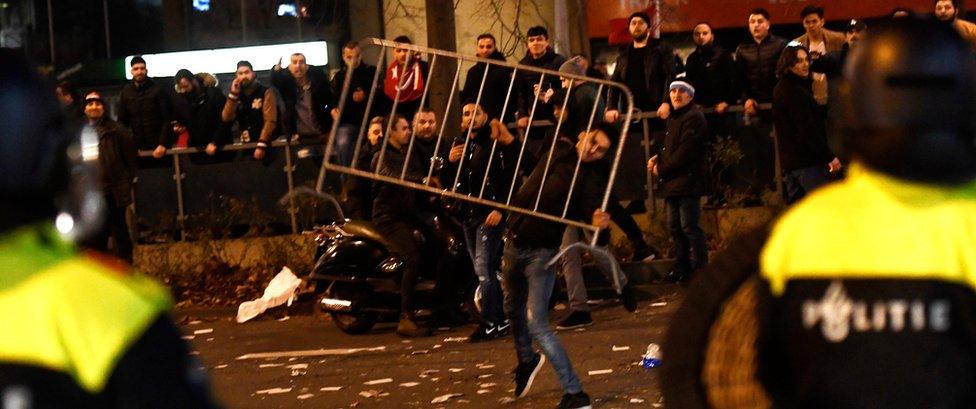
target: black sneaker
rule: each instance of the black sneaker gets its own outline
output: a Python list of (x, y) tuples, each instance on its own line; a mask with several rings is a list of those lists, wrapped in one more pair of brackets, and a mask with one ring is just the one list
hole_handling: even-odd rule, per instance
[(584, 327), (592, 324), (593, 322), (590, 312), (586, 311), (572, 311), (569, 315), (558, 323), (557, 324), (556, 329), (561, 330), (566, 330)]
[(629, 312), (635, 312), (637, 309), (637, 301), (633, 290), (629, 283), (623, 287), (620, 295), (620, 299), (625, 309)]
[(558, 409), (591, 409), (592, 405), (589, 397), (586, 393), (581, 391), (581, 392), (574, 394), (564, 394), (557, 408)]
[(482, 323), (480, 323), (477, 327), (474, 332), (472, 332), (468, 339), (468, 343), (475, 343), (493, 340), (502, 336), (501, 332), (498, 330), (498, 326)]
[(526, 363), (519, 363), (515, 370), (515, 382), (516, 386), (514, 392), (516, 397), (523, 397), (527, 394), (533, 383), (534, 379), (545, 363), (545, 356), (541, 354), (537, 353), (535, 358), (531, 361)]

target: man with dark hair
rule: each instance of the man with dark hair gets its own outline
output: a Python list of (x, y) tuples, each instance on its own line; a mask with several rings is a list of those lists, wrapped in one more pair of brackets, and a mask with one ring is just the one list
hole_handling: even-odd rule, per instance
[[(418, 280), (421, 260), (422, 240), (416, 236), (415, 231), (422, 232), (425, 227), (420, 219), (421, 207), (420, 201), (423, 196), (420, 192), (383, 182), (375, 182), (373, 186), (373, 198), (372, 219), (378, 230), (395, 246), (394, 250), (401, 258), (404, 264), (401, 280), (401, 305), (400, 318), (396, 333), (402, 337), (413, 337), (428, 336), (432, 334), (431, 328), (419, 325), (415, 317), (416, 285)], [(393, 123), (386, 141), (379, 141), (372, 162), (372, 166), (378, 174), (399, 179), (407, 157), (406, 155), (411, 135), (410, 124), (403, 115), (394, 115)], [(410, 181), (419, 183), (426, 175), (427, 168), (417, 160), (412, 160), (405, 177)]]
[(55, 89), (55, 93), (61, 108), (61, 110), (66, 122), (66, 127), (71, 133), (79, 130), (84, 121), (84, 105), (82, 97), (76, 87), (70, 81), (62, 80), (57, 85)]
[[(809, 5), (802, 10), (800, 16), (806, 33), (794, 40), (804, 45), (809, 51), (810, 60), (814, 61), (827, 54), (841, 51), (845, 43), (844, 34), (824, 28), (824, 8), (817, 6)], [(819, 105), (827, 105), (828, 87), (826, 76), (816, 72), (813, 76), (813, 91), (814, 97)]]
[[(705, 108), (713, 108), (715, 112), (704, 114), (708, 123), (709, 144), (714, 143), (719, 137), (732, 135), (735, 124), (735, 116), (726, 112), (730, 104), (736, 101), (734, 80), (735, 66), (731, 54), (722, 47), (715, 44), (715, 39), (711, 25), (705, 21), (695, 26), (692, 36), (697, 48), (687, 58), (685, 79), (695, 90), (695, 102)], [(716, 171), (712, 174), (712, 191), (708, 203), (712, 205), (718, 205), (725, 201), (725, 188), (724, 184), (730, 181), (722, 178), (724, 172)]]
[[(637, 12), (632, 14), (628, 20), (630, 33), (633, 37), (633, 42), (621, 50), (611, 81), (624, 83), (633, 91), (635, 108), (648, 112), (656, 112), (662, 121), (668, 117), (671, 109), (667, 95), (667, 86), (674, 77), (674, 53), (668, 45), (651, 38), (651, 19), (645, 12)], [(611, 87), (608, 92), (608, 106), (605, 118), (607, 122), (614, 123), (620, 116), (620, 93)]]
[(844, 65), (850, 52), (857, 47), (861, 40), (863, 34), (867, 28), (866, 24), (863, 20), (857, 19), (851, 19), (845, 31), (845, 43), (842, 49), (838, 52), (828, 54), (818, 59), (811, 61), (810, 66), (810, 70), (815, 73), (823, 73), (827, 75), (828, 79), (841, 76)]
[(318, 67), (309, 66), (304, 55), (299, 52), (291, 55), (287, 71), (281, 68), (281, 60), (272, 68), (271, 77), (272, 85), (276, 88), (284, 103), (285, 111), (280, 119), (282, 130), (289, 135), (297, 135), (302, 138), (322, 138), (330, 128), (332, 120), (329, 111), (333, 98), (328, 78), (324, 70)]
[(748, 16), (748, 21), (751, 40), (739, 45), (735, 52), (736, 71), (737, 75), (736, 82), (741, 103), (743, 103), (745, 116), (751, 125), (741, 128), (740, 143), (744, 155), (741, 178), (750, 185), (750, 201), (757, 202), (761, 192), (775, 181), (773, 144), (770, 136), (772, 116), (770, 111), (759, 111), (759, 104), (770, 103), (776, 82), (776, 66), (781, 52), (786, 45), (784, 40), (771, 34), (769, 12), (761, 7), (752, 10)]
[(100, 95), (96, 92), (90, 92), (85, 97), (85, 114), (88, 125), (96, 130), (98, 137), (98, 159), (101, 181), (100, 185), (104, 194), (107, 213), (105, 222), (100, 231), (91, 241), (91, 247), (104, 251), (108, 250), (109, 237), (114, 240), (114, 255), (131, 263), (133, 246), (125, 216), (127, 207), (132, 203), (132, 191), (136, 173), (136, 148), (128, 130), (105, 116), (106, 107)]
[[(540, 74), (533, 72), (522, 70), (518, 72), (515, 86), (518, 97), (517, 102), (517, 125), (524, 130), (528, 125), (529, 117), (532, 113), (535, 106), (533, 120), (554, 120), (553, 111), (550, 99), (555, 92), (560, 89), (561, 84), (558, 77), (547, 75), (540, 85)], [(565, 57), (554, 52), (551, 48), (547, 30), (540, 25), (529, 28), (526, 34), (527, 48), (526, 55), (518, 62), (521, 64), (555, 71), (566, 61)], [(533, 126), (525, 141), (526, 145), (526, 153), (535, 162), (551, 144), (546, 137), (546, 129)], [(532, 169), (524, 169), (528, 173)]]
[(251, 63), (247, 61), (240, 61), (237, 65), (235, 78), (231, 85), (229, 94), (221, 114), (222, 120), (226, 123), (232, 123), (236, 120), (241, 142), (249, 142), (253, 136), (257, 136), (257, 146), (253, 154), (254, 159), (259, 160), (263, 159), (276, 130), (277, 118), (277, 105), (274, 91), (257, 82)]
[(827, 183), (831, 174), (840, 170), (841, 163), (828, 146), (825, 120), (817, 106), (810, 87), (809, 70), (809, 52), (804, 46), (791, 44), (783, 52), (777, 67), (777, 74), (781, 78), (774, 91), (773, 110), (774, 123), (779, 142), (780, 157), (786, 183), (785, 199), (788, 204), (795, 203), (815, 189)]
[(970, 45), (976, 49), (976, 24), (960, 18), (960, 14), (964, 13), (961, 2), (961, 0), (934, 0), (934, 14), (937, 19), (947, 24), (951, 24)]
[(188, 135), (187, 143), (189, 147), (203, 148), (208, 156), (212, 156), (216, 154), (219, 147), (230, 142), (229, 129), (221, 119), (221, 112), (225, 105), (226, 97), (215, 87), (203, 87), (200, 83), (199, 79), (186, 69), (180, 69), (175, 76), (175, 89), (176, 93), (173, 104), (172, 131), (155, 150), (153, 154), (156, 158), (160, 158), (165, 154), (167, 147), (173, 147), (182, 133)]
[[(362, 58), (361, 48), (358, 42), (350, 41), (342, 48), (343, 67), (332, 77), (331, 90), (334, 99), (330, 113), (333, 120), (338, 120), (339, 124), (335, 137), (335, 149), (339, 164), (346, 166), (351, 164), (357, 138), (365, 116), (369, 114), (366, 111), (367, 100), (371, 89), (377, 68), (364, 62)], [(343, 112), (339, 112), (341, 93), (349, 70), (352, 70), (347, 99), (343, 108)], [(383, 110), (374, 101), (373, 112), (379, 112)]]
[[(149, 77), (145, 59), (140, 56), (134, 56), (130, 62), (130, 71), (133, 77), (132, 81), (124, 86), (119, 95), (117, 110), (118, 122), (130, 129), (137, 148), (141, 150), (150, 150), (164, 144), (169, 138), (170, 129), (169, 124), (171, 112), (171, 102), (166, 93)], [(146, 161), (139, 161), (141, 166), (155, 161), (150, 160)]]
[[(421, 102), (425, 89), (429, 67), (426, 61), (422, 61), (422, 54), (406, 48), (398, 47), (393, 50), (394, 59), (386, 70), (383, 86), (383, 90), (391, 106), (397, 101), (396, 113), (402, 115), (411, 121), (421, 106)], [(394, 38), (394, 42), (410, 45), (414, 44), (409, 37), (402, 35)], [(430, 104), (428, 99), (425, 103)]]
[[(465, 82), (460, 94), (462, 101), (476, 101), (480, 92), (481, 96), (480, 103), (490, 118), (496, 118), (504, 122), (508, 121), (518, 105), (516, 100), (517, 92), (514, 84), (510, 95), (508, 91), (512, 74), (512, 70), (506, 67), (495, 65), (488, 67), (486, 63), (478, 62), (468, 70)], [(493, 35), (485, 32), (477, 37), (476, 57), (506, 62), (505, 56), (496, 47), (496, 41)], [(508, 104), (508, 112), (502, 113), (507, 96), (511, 99)], [(487, 68), (487, 78), (485, 72)]]

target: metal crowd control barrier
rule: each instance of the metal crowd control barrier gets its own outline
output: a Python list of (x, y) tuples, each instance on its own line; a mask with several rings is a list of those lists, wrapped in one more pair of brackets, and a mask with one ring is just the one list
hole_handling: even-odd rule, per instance
[[(333, 139), (329, 140), (316, 187), (321, 193), (326, 171), (334, 171), (427, 192), (450, 198), (521, 214), (588, 230), (594, 233), (591, 246), (595, 249), (599, 229), (590, 224), (567, 218), (567, 213), (580, 170), (582, 160), (578, 158), (562, 212), (555, 214), (539, 212), (539, 204), (548, 178), (556, 144), (565, 121), (557, 121), (554, 135), (544, 162), (540, 156), (538, 166), (544, 166), (539, 191), (532, 207), (518, 207), (511, 203), (516, 187), (520, 185), (525, 172), (521, 168), (527, 144), (521, 143), (513, 179), (507, 184), (509, 192), (504, 201), (489, 200), (483, 197), (483, 187), (491, 173), (492, 161), (488, 163), (481, 189), (475, 194), (475, 187), (467, 194), (456, 191), (470, 142), (473, 126), (469, 126), (465, 136), (457, 173), (449, 178), (455, 182), (447, 189), (405, 179), (416, 135), (411, 135), (406, 157), (399, 178), (380, 174), (389, 144), (389, 137), (384, 137), (377, 158), (377, 167), (371, 171), (358, 170), (356, 166), (369, 118), (364, 117), (354, 146), (353, 163), (349, 165), (330, 162), (335, 144)], [(568, 81), (567, 94), (563, 102), (564, 114), (576, 83), (589, 82), (600, 87), (595, 95), (601, 95), (605, 88), (612, 87), (620, 90), (626, 101), (623, 129), (612, 155), (612, 161), (600, 208), (605, 211), (611, 194), (620, 159), (628, 134), (633, 106), (633, 96), (627, 87), (619, 83), (506, 62), (476, 57), (438, 49), (373, 38), (362, 41), (361, 45), (381, 47), (376, 64), (377, 69), (365, 110), (367, 117), (373, 108), (380, 72), (385, 72), (388, 51), (405, 50), (430, 57), (427, 79), (420, 106), (424, 106), (428, 94), (431, 75), (439, 60), (453, 61), (457, 65), (449, 98), (458, 93), (458, 78), (464, 63), (485, 65), (480, 78), (468, 78), (467, 81), (481, 81), (474, 104), (481, 105), (489, 71), (494, 67), (501, 67), (511, 73), (502, 112), (506, 112), (512, 102), (514, 86), (520, 72), (531, 72), (539, 75), (538, 85), (542, 85), (547, 77)], [(384, 135), (389, 136), (400, 97), (400, 91), (408, 77), (409, 66), (399, 78)], [(448, 100), (447, 111), (439, 113), (443, 119), (434, 150), (436, 156), (440, 150), (446, 129), (461, 130), (457, 124), (447, 125), (452, 100)], [(338, 108), (340, 117), (344, 112), (352, 78), (352, 70), (347, 70)], [(529, 124), (524, 134), (529, 136), (541, 96), (535, 95), (529, 113)], [(597, 113), (596, 104), (588, 109), (587, 134), (592, 130)], [(493, 158), (498, 144), (497, 140), (492, 143), (490, 157)], [(340, 122), (337, 118), (330, 134), (335, 135)], [(435, 161), (431, 160), (428, 175), (432, 175)], [(614, 281), (619, 290), (618, 278), (615, 274)], [(566, 135), (575, 141), (577, 135)], [(413, 60), (408, 56), (408, 64)]]
[[(188, 216), (187, 203), (188, 195), (186, 182), (188, 166), (211, 167), (227, 166), (223, 180), (259, 175), (268, 175), (260, 161), (251, 161), (254, 168), (248, 173), (239, 162), (216, 161), (206, 156), (202, 149), (191, 147), (187, 148), (173, 148), (166, 151), (166, 158), (158, 159), (161, 161), (172, 160), (172, 168), (143, 168), (139, 170), (140, 181), (137, 185), (137, 189), (151, 189), (155, 195), (151, 199), (167, 202), (174, 199), (177, 212), (176, 219), (181, 239), (185, 240), (187, 236), (186, 221)], [(277, 203), (277, 198), (296, 190), (296, 170), (297, 156), (293, 148), (307, 146), (320, 146), (322, 143), (314, 144), (304, 143), (283, 137), (270, 143), (267, 155), (279, 155), (279, 151), (283, 152), (284, 164), (277, 163), (281, 158), (276, 158), (270, 163), (281, 167), (287, 183), (285, 192), (258, 191), (262, 188), (279, 191), (281, 187), (279, 183), (269, 183), (264, 186), (254, 185), (251, 193), (255, 193), (255, 197), (267, 197), (270, 205)], [(288, 214), (292, 233), (297, 233), (299, 229), (297, 217), (298, 209), (294, 201), (294, 195), (288, 194), (289, 202), (286, 210)], [(217, 155), (252, 150), (258, 147), (256, 143), (224, 145)], [(175, 187), (175, 199), (166, 193), (158, 193), (166, 189), (159, 177), (161, 172), (172, 172), (171, 178)], [(168, 206), (172, 203), (147, 203), (138, 199), (149, 195), (137, 193), (136, 211), (139, 216), (152, 212), (140, 211), (139, 208)], [(211, 163), (193, 165), (187, 158), (195, 154)], [(138, 151), (139, 158), (153, 158), (153, 150)], [(200, 188), (190, 194), (191, 198), (199, 199), (193, 193), (207, 192), (206, 188)], [(143, 178), (155, 178), (147, 187)], [(253, 181), (244, 181), (245, 184)]]

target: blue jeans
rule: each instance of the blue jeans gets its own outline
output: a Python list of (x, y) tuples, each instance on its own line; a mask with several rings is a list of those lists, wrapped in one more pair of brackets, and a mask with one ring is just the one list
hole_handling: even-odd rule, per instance
[(479, 280), (478, 290), (481, 302), (481, 318), (484, 323), (489, 325), (502, 323), (505, 319), (503, 312), (503, 304), (502, 291), (497, 272), (501, 263), (501, 254), (504, 243), (502, 236), (505, 227), (503, 222), (494, 227), (485, 227), (483, 218), (470, 218), (464, 221), (463, 227), (467, 249), (472, 260), (475, 272)]
[[(701, 196), (681, 196), (679, 197), (669, 197), (665, 198), (667, 209), (669, 231), (675, 244), (675, 262), (674, 269), (676, 273), (685, 274), (702, 267), (708, 263), (708, 254), (707, 245), (704, 233), (699, 223), (701, 212)], [(694, 256), (694, 262), (692, 262), (692, 251)]]
[(533, 340), (539, 343), (543, 353), (555, 370), (560, 383), (566, 393), (575, 394), (581, 391), (581, 385), (564, 348), (554, 332), (550, 327), (548, 318), (549, 302), (555, 280), (554, 270), (545, 266), (556, 253), (555, 249), (537, 249), (519, 248), (510, 241), (505, 243), (502, 267), (502, 284), (505, 291), (504, 301), (505, 311), (510, 320), (518, 359), (520, 363), (530, 362), (536, 356), (532, 346)]
[(339, 164), (343, 166), (350, 166), (354, 152), (356, 139), (358, 135), (359, 127), (355, 125), (347, 124), (340, 124), (336, 132), (334, 146), (333, 148)]
[(828, 168), (826, 164), (793, 170), (786, 172), (785, 177), (786, 203), (791, 204), (797, 202), (813, 190), (825, 184), (829, 181), (829, 172)]

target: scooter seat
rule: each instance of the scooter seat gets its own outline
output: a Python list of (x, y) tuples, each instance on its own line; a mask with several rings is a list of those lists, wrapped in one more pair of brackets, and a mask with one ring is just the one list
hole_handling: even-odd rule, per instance
[(350, 220), (342, 225), (342, 229), (348, 233), (364, 237), (378, 242), (388, 249), (395, 248), (391, 242), (378, 230), (374, 224), (368, 221), (356, 220)]

